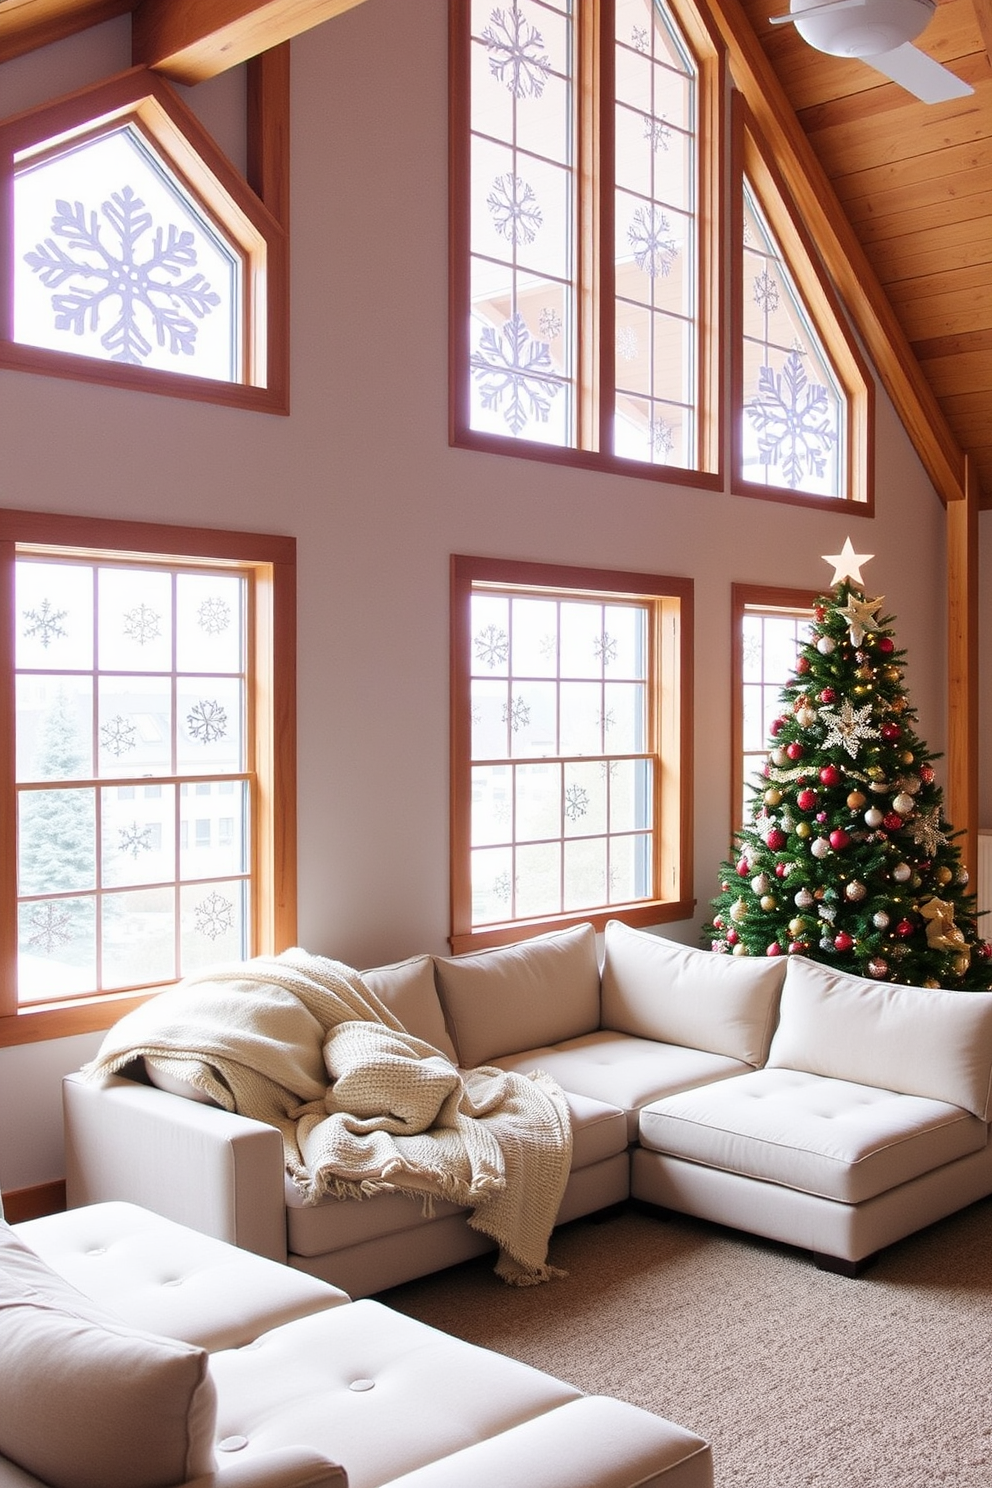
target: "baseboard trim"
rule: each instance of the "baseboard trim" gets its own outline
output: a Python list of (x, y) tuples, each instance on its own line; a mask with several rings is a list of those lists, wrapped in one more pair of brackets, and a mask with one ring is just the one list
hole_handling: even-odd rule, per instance
[(17, 1223), (66, 1210), (66, 1181), (62, 1179), (2, 1193), (4, 1216), (9, 1223)]

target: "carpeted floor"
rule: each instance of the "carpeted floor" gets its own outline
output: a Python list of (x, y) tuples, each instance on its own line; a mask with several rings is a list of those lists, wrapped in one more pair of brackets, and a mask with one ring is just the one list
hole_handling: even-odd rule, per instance
[(629, 1208), (602, 1222), (579, 1221), (554, 1234), (550, 1260), (569, 1271), (568, 1278), (525, 1290), (507, 1288), (492, 1275), (490, 1256), (382, 1294), (389, 1305), (463, 1338), (499, 1350), (570, 1381), (587, 1392), (621, 1396), (696, 1431), (713, 1445), (717, 1488), (992, 1488), (992, 1198), (896, 1245), (854, 1281), (817, 1270), (805, 1255), (678, 1215), (665, 1219)]

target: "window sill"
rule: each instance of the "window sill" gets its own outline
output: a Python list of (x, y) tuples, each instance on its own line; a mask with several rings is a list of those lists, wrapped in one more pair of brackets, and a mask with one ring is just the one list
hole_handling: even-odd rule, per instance
[(473, 931), (455, 932), (449, 938), (452, 953), (458, 955), (510, 944), (537, 936), (583, 924), (592, 924), (597, 933), (601, 933), (609, 920), (617, 920), (637, 929), (669, 922), (691, 919), (695, 911), (694, 898), (669, 901), (651, 901), (625, 906), (620, 905), (594, 911), (529, 920), (484, 927)]
[(165, 988), (160, 986), (146, 991), (98, 995), (84, 999), (26, 1006), (15, 1014), (0, 1017), (0, 1048), (46, 1041), (107, 1030), (122, 1017)]

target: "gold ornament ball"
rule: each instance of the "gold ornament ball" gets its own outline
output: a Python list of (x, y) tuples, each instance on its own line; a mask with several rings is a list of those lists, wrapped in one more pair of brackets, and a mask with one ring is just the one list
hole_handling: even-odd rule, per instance
[(866, 897), (867, 891), (865, 884), (857, 880), (852, 880), (845, 885), (845, 897), (852, 902), (859, 902)]
[(957, 882), (963, 886), (968, 884), (970, 875), (967, 869), (963, 865), (958, 869), (957, 878)]
[(853, 791), (848, 795), (846, 805), (853, 811), (859, 810), (865, 805), (867, 798), (864, 794), (859, 791)]
[(748, 950), (745, 944), (739, 941), (733, 948), (733, 954), (736, 956), (745, 956), (749, 954)]
[(777, 902), (773, 895), (765, 894), (760, 898), (760, 906), (763, 911), (767, 912), (771, 912), (775, 910), (777, 906)]
[(809, 823), (801, 820), (796, 826), (795, 831), (797, 836), (803, 840), (809, 837), (812, 829)]
[(739, 898), (730, 908), (729, 913), (732, 920), (736, 923), (743, 921), (746, 917), (747, 913), (747, 905), (743, 898)]
[(904, 765), (908, 766), (913, 764), (915, 757), (912, 751), (907, 751), (903, 752), (901, 759)]
[(953, 958), (952, 967), (955, 975), (960, 977), (965, 975), (968, 969), (970, 962), (969, 956), (962, 954), (958, 954)]
[(785, 748), (781, 746), (778, 746), (771, 751), (771, 761), (775, 766), (780, 768), (784, 766), (788, 763), (788, 757)]
[(935, 876), (938, 882), (943, 885), (949, 884), (952, 881), (953, 875), (950, 868), (943, 866), (936, 871)]
[(922, 983), (923, 987), (931, 989), (936, 989), (940, 987), (940, 982), (934, 978), (928, 977)]
[(765, 791), (763, 799), (765, 804), (769, 806), (776, 806), (780, 804), (782, 799), (782, 793), (777, 787), (771, 787)]
[(867, 774), (871, 780), (876, 781), (883, 779), (884, 775), (884, 770), (880, 765), (875, 764), (868, 767)]

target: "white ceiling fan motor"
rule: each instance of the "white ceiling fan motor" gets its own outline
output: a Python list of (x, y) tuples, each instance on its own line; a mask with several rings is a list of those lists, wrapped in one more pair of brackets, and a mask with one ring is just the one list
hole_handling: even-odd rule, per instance
[[(920, 35), (932, 18), (936, 7), (933, 0), (857, 0), (853, 5), (821, 5), (820, 0), (792, 0), (791, 9), (797, 31), (815, 49), (836, 56), (866, 58), (892, 50)], [(802, 15), (806, 9), (812, 10), (809, 16)]]

